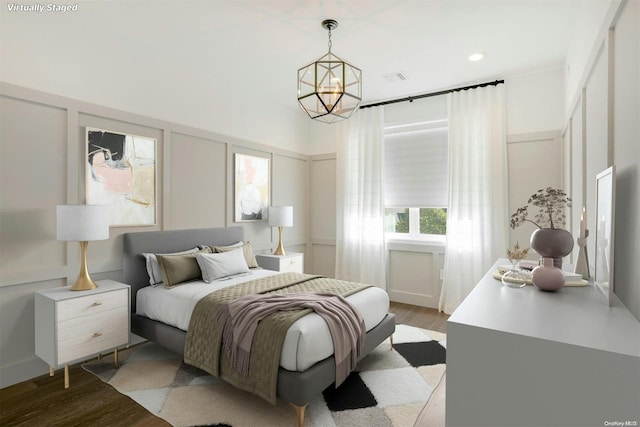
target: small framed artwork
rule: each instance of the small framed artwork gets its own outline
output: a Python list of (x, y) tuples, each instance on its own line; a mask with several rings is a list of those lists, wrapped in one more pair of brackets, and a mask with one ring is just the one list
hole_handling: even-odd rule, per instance
[(128, 226), (150, 226), (156, 224), (156, 139), (147, 137), (86, 127), (86, 203), (108, 205), (110, 209), (110, 227)]
[(612, 166), (597, 175), (596, 180), (596, 208), (595, 265), (594, 282), (597, 288), (601, 290), (608, 300), (611, 306), (614, 300), (614, 250), (615, 218), (615, 166)]
[(269, 198), (270, 180), (270, 161), (268, 158), (252, 156), (235, 152), (235, 198), (234, 202), (235, 210), (234, 218), (235, 222), (258, 221), (267, 219), (267, 215), (270, 197)]

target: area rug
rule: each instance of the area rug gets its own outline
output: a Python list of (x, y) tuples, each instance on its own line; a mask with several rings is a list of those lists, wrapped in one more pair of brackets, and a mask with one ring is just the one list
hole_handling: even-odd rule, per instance
[[(175, 426), (268, 427), (297, 426), (295, 411), (286, 403), (279, 400), (276, 407), (249, 393), (238, 390), (200, 370), (183, 363), (180, 356), (152, 343), (145, 343), (120, 353), (120, 368), (115, 370), (111, 357), (84, 363), (83, 368), (131, 398), (155, 415)], [(404, 325), (397, 325), (391, 351), (389, 340), (385, 341), (358, 364), (357, 368), (337, 390), (332, 386), (310, 403), (305, 413), (305, 427), (352, 427), (356, 426), (399, 427), (412, 426), (445, 373), (446, 336), (440, 333)]]

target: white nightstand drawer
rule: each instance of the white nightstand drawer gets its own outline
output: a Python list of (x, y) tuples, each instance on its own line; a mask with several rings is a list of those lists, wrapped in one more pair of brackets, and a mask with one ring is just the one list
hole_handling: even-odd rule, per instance
[(304, 273), (304, 253), (297, 253), (293, 252), (285, 255), (265, 254), (256, 254), (256, 259), (261, 268), (282, 272), (293, 272)]
[(303, 264), (302, 257), (290, 257), (288, 258), (282, 258), (280, 261), (280, 267), (279, 272), (296, 272), (303, 273)]
[(57, 305), (57, 321), (59, 322), (78, 317), (90, 315), (114, 309), (120, 307), (124, 307), (128, 305), (128, 289), (121, 289), (115, 291), (107, 292), (59, 301)]
[(129, 339), (128, 311), (127, 306), (122, 306), (112, 310), (99, 312), (86, 317), (69, 319), (58, 323), (57, 343), (58, 355), (57, 360), (58, 364), (62, 364), (128, 343)]

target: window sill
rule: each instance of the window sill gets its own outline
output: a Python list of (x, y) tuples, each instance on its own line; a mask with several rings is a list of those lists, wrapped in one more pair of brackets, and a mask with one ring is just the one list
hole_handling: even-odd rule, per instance
[(388, 238), (386, 241), (387, 250), (401, 250), (413, 252), (421, 252), (440, 253), (444, 254), (446, 243), (444, 239), (440, 240), (426, 240), (412, 239)]

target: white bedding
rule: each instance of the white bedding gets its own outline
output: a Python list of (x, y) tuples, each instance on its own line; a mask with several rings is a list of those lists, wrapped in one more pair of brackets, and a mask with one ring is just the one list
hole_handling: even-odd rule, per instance
[[(250, 275), (214, 281), (210, 284), (200, 281), (188, 283), (169, 289), (162, 286), (155, 287), (147, 286), (137, 292), (136, 313), (152, 319), (168, 324), (186, 331), (188, 327), (192, 311), (199, 299), (216, 290), (229, 286), (279, 273), (274, 271), (258, 269), (252, 270)], [(298, 320), (290, 327), (285, 338), (280, 362), (280, 366), (288, 370), (302, 372), (317, 362), (333, 355), (333, 344), (329, 330), (323, 319), (314, 312)], [(376, 287), (370, 287), (346, 298), (349, 302), (359, 309), (363, 317), (367, 331), (378, 325), (389, 311), (389, 297), (385, 291)]]

